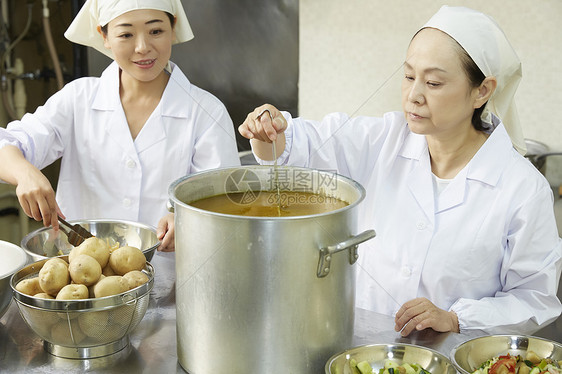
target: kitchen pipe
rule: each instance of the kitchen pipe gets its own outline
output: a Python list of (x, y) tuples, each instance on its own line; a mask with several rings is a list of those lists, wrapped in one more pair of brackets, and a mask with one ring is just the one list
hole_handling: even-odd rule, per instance
[[(10, 88), (9, 80), (7, 76), (7, 65), (9, 66), (9, 58), (10, 53), (15, 46), (20, 42), (27, 33), (30, 27), (32, 19), (32, 14), (33, 2), (28, 2), (27, 5), (28, 11), (28, 15), (26, 24), (21, 34), (7, 47), (2, 56), (0, 63), (1, 79), (2, 101), (8, 115), (12, 120), (15, 119), (22, 118), (17, 116), (12, 103), (9, 96)], [(5, 6), (2, 7), (4, 15)], [(7, 20), (2, 20), (2, 22), (7, 23)]]
[(64, 85), (63, 75), (60, 64), (56, 50), (53, 40), (51, 32), (50, 23), (50, 14), (48, 6), (48, 0), (43, 0), (43, 26), (46, 39), (55, 72), (57, 82), (57, 86), (60, 91)]
[[(14, 88), (13, 99), (14, 107), (16, 118), (22, 118), (26, 111), (27, 98), (25, 90), (25, 86), (23, 80), (20, 78), (16, 78), (14, 81)], [(24, 73), (24, 67), (22, 59), (16, 58), (13, 69), (16, 76), (21, 77)]]

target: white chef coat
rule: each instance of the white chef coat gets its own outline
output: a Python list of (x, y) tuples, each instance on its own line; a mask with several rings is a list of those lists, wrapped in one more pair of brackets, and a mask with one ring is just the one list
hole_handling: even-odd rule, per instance
[(10, 122), (6, 129), (0, 128), (0, 147), (9, 144), (17, 146), (31, 163), (40, 169), (62, 157), (60, 174), (56, 193), (59, 206), (68, 219), (123, 219), (156, 226), (160, 218), (167, 213), (168, 187), (176, 179), (202, 170), (239, 164), (233, 125), (226, 108), (215, 96), (191, 84), (180, 68), (171, 63), (171, 76), (158, 105), (134, 141), (130, 133), (119, 95), (119, 66), (114, 62), (98, 77), (79, 78), (69, 83), (32, 114), (27, 114), (19, 121)]
[(554, 320), (562, 311), (561, 304), (556, 295), (562, 262), (562, 242), (558, 235), (553, 210), (553, 193), (545, 178), (522, 156), (514, 149), (503, 125), (495, 118), (495, 129), (478, 152), (439, 195), (434, 194), (430, 159), (425, 136), (410, 132), (402, 112), (386, 113), (383, 118), (349, 117), (340, 113), (328, 115), (320, 123), (291, 118), (290, 114), (283, 113), (288, 121), (286, 149), (279, 159), (279, 163), (336, 171), (359, 182), (368, 192), (359, 209), (360, 230), (375, 229), (377, 237), (361, 245), (357, 267), (356, 306), (393, 316), (404, 302), (419, 297), (425, 297), (442, 309), (455, 311), (458, 316), (460, 329), (482, 329), (492, 333), (531, 333)]

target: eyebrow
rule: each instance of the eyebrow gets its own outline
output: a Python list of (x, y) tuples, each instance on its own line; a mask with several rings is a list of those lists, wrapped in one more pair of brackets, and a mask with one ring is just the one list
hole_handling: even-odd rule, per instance
[[(155, 23), (161, 23), (164, 21), (160, 19), (155, 19), (145, 22), (145, 25), (149, 25)], [(132, 27), (133, 25), (129, 23), (123, 23), (115, 25), (115, 27)]]
[[(424, 73), (431, 72), (437, 71), (438, 72), (447, 73), (447, 71), (441, 68), (437, 67), (429, 67), (423, 70)], [(410, 69), (414, 69), (413, 68), (406, 60), (404, 63), (404, 66)]]

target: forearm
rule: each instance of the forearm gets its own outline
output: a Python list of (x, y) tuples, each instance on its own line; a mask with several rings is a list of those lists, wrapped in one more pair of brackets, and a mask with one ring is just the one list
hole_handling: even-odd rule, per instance
[(17, 185), (24, 174), (28, 174), (39, 170), (27, 161), (20, 150), (16, 146), (8, 145), (0, 148), (0, 179), (13, 185)]

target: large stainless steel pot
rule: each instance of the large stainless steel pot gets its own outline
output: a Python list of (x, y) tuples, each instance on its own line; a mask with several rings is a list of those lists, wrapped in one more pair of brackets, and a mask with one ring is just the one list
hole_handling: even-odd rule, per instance
[(177, 346), (179, 363), (189, 374), (218, 373), (320, 373), (330, 356), (350, 346), (353, 334), (354, 316), (355, 283), (352, 265), (357, 258), (356, 245), (375, 236), (373, 229), (356, 235), (358, 204), (364, 199), (365, 191), (357, 182), (333, 173), (302, 168), (280, 167), (278, 173), (282, 190), (304, 190), (342, 199), (349, 203), (348, 207), (322, 214), (293, 217), (250, 217), (219, 214), (195, 208), (187, 204), (196, 200), (228, 192), (245, 191), (247, 200), (259, 192), (272, 189), (272, 168), (265, 166), (244, 166), (208, 171), (182, 178), (174, 182), (169, 189), (171, 207), (175, 212)]

